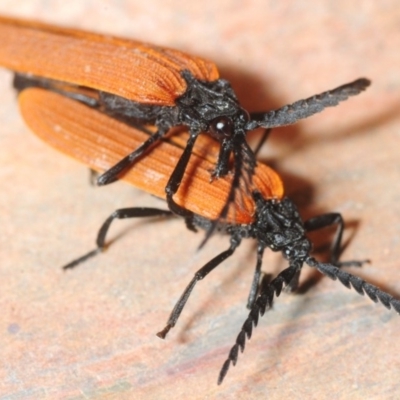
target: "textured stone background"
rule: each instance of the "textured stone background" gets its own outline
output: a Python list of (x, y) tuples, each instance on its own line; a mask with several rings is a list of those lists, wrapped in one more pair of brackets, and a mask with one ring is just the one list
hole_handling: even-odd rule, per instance
[[(110, 237), (117, 239), (106, 253), (65, 274), (59, 266), (92, 248), (98, 225), (116, 208), (132, 205), (163, 205), (157, 200), (121, 183), (100, 189), (89, 186), (85, 168), (50, 149), (31, 134), (20, 118), (8, 71), (0, 73), (0, 212), (0, 308), (0, 399), (169, 399), (174, 398), (209, 399), (298, 399), (390, 399), (399, 397), (400, 345), (398, 339), (400, 321), (397, 315), (305, 267), (302, 295), (281, 295), (272, 311), (264, 316), (236, 367), (231, 369), (222, 387), (216, 385), (217, 374), (247, 314), (244, 306), (254, 266), (254, 244), (245, 242), (235, 255), (198, 285), (177, 326), (163, 342), (154, 335), (165, 322), (176, 299), (198, 268), (229, 245), (226, 237), (214, 237), (201, 252), (195, 251), (203, 235), (188, 232), (181, 221), (129, 221), (115, 224)], [(230, 79), (243, 104), (250, 110), (272, 109), (366, 75), (374, 85), (364, 94), (295, 126), (276, 130), (261, 156), (282, 173), (288, 194), (295, 199), (305, 217), (330, 210), (341, 211), (351, 227), (345, 235), (350, 240), (342, 259), (370, 259), (374, 262), (356, 273), (400, 298), (400, 9), (396, 0), (364, 1), (354, 6), (347, 1), (205, 1), (192, 5), (177, 1), (113, 1), (71, 0), (67, 2), (36, 0), (0, 0), (0, 13), (34, 18), (48, 22), (110, 33), (170, 46), (214, 60), (225, 78)], [(280, 257), (266, 252), (264, 270), (275, 273), (285, 266)], [(314, 238), (320, 244), (329, 240), (329, 232)]]

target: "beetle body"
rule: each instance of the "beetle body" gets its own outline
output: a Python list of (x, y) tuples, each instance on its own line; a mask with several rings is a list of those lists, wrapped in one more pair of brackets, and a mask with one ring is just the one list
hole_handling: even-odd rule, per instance
[[(220, 78), (216, 67), (212, 62), (171, 49), (130, 40), (48, 25), (36, 22), (0, 17), (0, 64), (24, 76), (25, 83), (16, 87), (20, 90), (27, 86), (44, 86), (76, 99), (81, 86), (96, 92), (95, 99), (79, 94), (81, 100), (107, 114), (134, 125), (151, 123), (157, 127), (156, 131), (136, 148), (132, 149), (98, 178), (100, 186), (115, 181), (142, 157), (148, 156), (150, 149), (167, 135), (173, 127), (183, 125), (188, 129), (189, 133), (185, 147), (166, 183), (165, 189), (168, 206), (173, 212), (187, 219), (192, 217), (191, 212), (178, 204), (174, 197), (180, 186), (198, 137), (205, 132), (219, 144), (219, 151), (211, 173), (212, 178), (224, 177), (233, 168), (233, 178), (224, 204), (215, 220), (226, 220), (230, 207), (242, 193), (243, 181), (250, 182), (254, 174), (257, 163), (255, 157), (246, 140), (247, 131), (262, 127), (267, 129), (290, 124), (319, 112), (363, 91), (369, 84), (368, 79), (360, 79), (332, 90), (272, 111), (249, 114), (240, 104), (229, 82)], [(71, 92), (59, 89), (63, 83), (74, 87)]]

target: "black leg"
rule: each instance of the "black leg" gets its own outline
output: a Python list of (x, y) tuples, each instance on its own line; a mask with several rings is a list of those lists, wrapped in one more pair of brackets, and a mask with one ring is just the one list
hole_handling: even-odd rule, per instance
[(304, 226), (307, 232), (322, 229), (334, 225), (338, 225), (337, 229), (332, 245), (331, 250), (330, 261), (332, 264), (336, 264), (339, 258), (340, 254), (340, 250), (342, 238), (344, 227), (344, 221), (340, 213), (329, 213), (310, 218), (304, 222)]
[(362, 266), (363, 263), (368, 262), (368, 260), (362, 261), (356, 261), (338, 262), (341, 250), (341, 246), (342, 238), (344, 227), (344, 222), (341, 214), (337, 213), (328, 213), (322, 215), (311, 218), (309, 220), (305, 221), (304, 226), (307, 232), (317, 230), (334, 225), (338, 225), (338, 227), (334, 239), (332, 243), (331, 250), (330, 263), (331, 263), (337, 266)]
[[(263, 134), (257, 145), (253, 151), (255, 157), (257, 157), (258, 154), (261, 148), (266, 141), (267, 141), (272, 130), (273, 129), (269, 128), (264, 130)], [(252, 118), (252, 114), (250, 114), (251, 119)]]
[(235, 202), (235, 192), (239, 185), (242, 172), (242, 160), (240, 152), (234, 159), (235, 163), (232, 183), (228, 194), (227, 199), (217, 219), (212, 221), (211, 222), (209, 229), (207, 229), (205, 236), (199, 247), (200, 250), (213, 234), (217, 226), (220, 221), (225, 219), (228, 214), (230, 205)]
[(92, 257), (100, 253), (104, 249), (105, 245), (105, 239), (110, 226), (113, 220), (117, 219), (134, 218), (148, 217), (161, 216), (169, 216), (174, 215), (169, 211), (152, 208), (142, 208), (136, 207), (134, 208), (130, 208), (120, 209), (115, 211), (105, 220), (98, 233), (96, 241), (97, 248), (88, 253), (81, 257), (69, 263), (63, 267), (64, 270), (73, 268), (79, 264)]
[(106, 185), (118, 180), (119, 174), (128, 168), (154, 144), (160, 140), (165, 134), (168, 131), (164, 129), (160, 129), (153, 134), (135, 150), (131, 153), (125, 157), (112, 167), (108, 170), (98, 177), (97, 184), (100, 186)]
[(247, 195), (250, 193), (249, 186), (251, 184), (252, 178), (256, 164), (256, 162), (252, 152), (246, 141), (244, 136), (240, 135), (236, 135), (233, 142), (234, 154), (234, 166), (232, 183), (225, 203), (217, 219), (213, 221), (205, 236), (199, 247), (202, 248), (214, 232), (219, 222), (227, 217), (230, 206), (237, 201), (241, 201), (236, 197), (236, 191), (240, 188), (241, 178), (245, 189), (239, 194), (243, 195)]
[(257, 252), (257, 260), (256, 267), (254, 273), (253, 279), (250, 290), (247, 303), (247, 308), (250, 309), (253, 305), (257, 295), (260, 284), (261, 270), (262, 260), (265, 247), (260, 245), (258, 245)]
[(235, 250), (240, 243), (240, 241), (234, 240), (232, 238), (229, 249), (221, 253), (215, 257), (206, 264), (200, 269), (196, 272), (193, 278), (188, 285), (180, 297), (178, 301), (172, 311), (165, 327), (163, 330), (157, 333), (157, 336), (163, 339), (165, 338), (170, 329), (174, 327), (189, 297), (197, 282), (204, 278), (221, 263), (233, 254)]
[(165, 190), (168, 207), (171, 211), (177, 215), (182, 216), (185, 220), (187, 225), (191, 230), (195, 230), (190, 222), (193, 217), (193, 213), (177, 204), (173, 199), (173, 196), (177, 191), (181, 183), (188, 163), (193, 150), (194, 145), (196, 140), (198, 136), (198, 132), (194, 133), (191, 133), (184, 150), (181, 156), (170, 177)]
[(211, 180), (220, 178), (227, 175), (229, 171), (229, 159), (232, 153), (232, 139), (229, 138), (222, 141), (220, 145), (220, 149), (218, 157), (217, 164), (211, 175)]

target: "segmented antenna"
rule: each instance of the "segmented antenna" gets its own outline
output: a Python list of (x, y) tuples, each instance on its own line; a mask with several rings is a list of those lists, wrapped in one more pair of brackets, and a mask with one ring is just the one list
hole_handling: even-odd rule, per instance
[(272, 110), (266, 113), (256, 113), (252, 115), (259, 126), (270, 128), (292, 124), (300, 120), (311, 116), (324, 110), (325, 108), (335, 106), (351, 97), (357, 95), (366, 89), (371, 83), (367, 78), (361, 78), (352, 82), (314, 96), (296, 102), (276, 110)]
[(350, 289), (353, 287), (360, 295), (367, 294), (370, 299), (376, 303), (380, 302), (388, 309), (393, 308), (396, 312), (400, 314), (400, 300), (395, 299), (394, 297), (387, 293), (382, 291), (377, 287), (369, 283), (358, 277), (344, 271), (334, 265), (320, 262), (311, 257), (306, 260), (306, 262), (309, 266), (317, 268), (319, 271), (333, 280), (337, 279), (345, 286)]
[(299, 266), (290, 266), (284, 270), (274, 279), (270, 282), (266, 281), (268, 279), (265, 275), (260, 285), (260, 293), (253, 306), (236, 339), (236, 343), (231, 349), (228, 357), (221, 369), (218, 380), (218, 384), (221, 384), (229, 369), (231, 362), (235, 367), (238, 357), (239, 347), (242, 353), (245, 348), (246, 336), (249, 341), (252, 334), (253, 326), (256, 327), (258, 323), (259, 316), (263, 316), (266, 310), (272, 307), (274, 295), (279, 296), (283, 287), (289, 284), (299, 271)]

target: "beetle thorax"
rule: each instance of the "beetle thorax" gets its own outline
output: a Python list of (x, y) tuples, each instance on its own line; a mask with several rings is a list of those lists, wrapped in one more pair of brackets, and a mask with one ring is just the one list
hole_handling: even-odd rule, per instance
[(305, 229), (302, 221), (299, 215), (297, 208), (291, 200), (287, 198), (281, 200), (265, 200), (257, 193), (254, 195), (257, 206), (256, 221), (251, 235), (261, 244), (272, 249), (274, 251), (281, 251), (285, 258), (291, 261), (302, 262), (308, 257), (312, 247), (311, 243), (305, 234)]
[(221, 79), (212, 82), (196, 80), (188, 70), (181, 73), (187, 83), (187, 88), (185, 92), (176, 102), (179, 109), (179, 123), (188, 126), (195, 131), (207, 131), (219, 141), (223, 135), (224, 137), (232, 136), (237, 130), (243, 132), (245, 126), (248, 121), (248, 113), (241, 107), (233, 90), (228, 81)]

